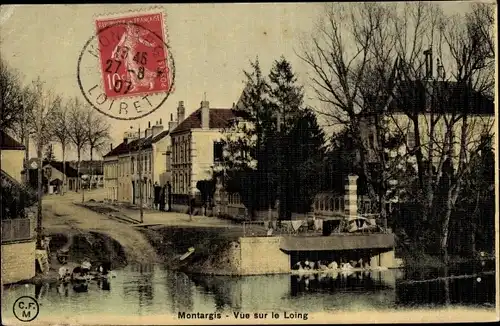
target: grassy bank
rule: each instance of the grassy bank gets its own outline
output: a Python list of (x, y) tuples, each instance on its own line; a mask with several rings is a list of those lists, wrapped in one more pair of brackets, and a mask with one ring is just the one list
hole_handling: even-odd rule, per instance
[[(233, 271), (228, 270), (229, 266), (226, 252), (232, 242), (236, 241), (242, 235), (242, 231), (238, 228), (212, 227), (205, 227), (163, 226), (142, 230), (151, 243), (157, 250), (158, 255), (166, 262), (168, 267), (172, 269), (181, 270), (192, 273), (217, 274), (229, 274)], [(192, 247), (196, 250), (186, 259), (180, 262), (179, 257), (188, 251)]]

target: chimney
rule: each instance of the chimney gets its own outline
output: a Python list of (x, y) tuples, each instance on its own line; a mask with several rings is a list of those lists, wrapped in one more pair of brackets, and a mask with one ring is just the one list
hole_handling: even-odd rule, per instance
[(151, 122), (148, 122), (148, 127), (145, 131), (145, 138), (147, 138), (152, 135), (152, 133)]
[(176, 128), (177, 124), (177, 122), (173, 120), (173, 114), (171, 114), (169, 123), (168, 124), (168, 129), (170, 132), (174, 130)]
[(348, 182), (345, 186), (344, 205), (344, 211), (350, 221), (351, 220), (357, 218), (357, 182), (358, 176), (351, 174), (347, 176)]
[(185, 116), (185, 112), (184, 103), (183, 101), (179, 101), (179, 104), (177, 110), (177, 122), (180, 123), (184, 120)]
[(114, 150), (113, 149), (113, 145), (114, 144), (110, 143), (110, 151)]
[(161, 125), (161, 118), (159, 124), (157, 121), (156, 125), (153, 126), (152, 131), (152, 137), (154, 137), (159, 134), (163, 131), (163, 125)]
[(201, 102), (201, 126), (203, 130), (209, 129), (210, 123), (209, 110), (209, 102), (205, 100)]
[(123, 143), (126, 144), (128, 143), (129, 136), (129, 132), (124, 132), (123, 139)]

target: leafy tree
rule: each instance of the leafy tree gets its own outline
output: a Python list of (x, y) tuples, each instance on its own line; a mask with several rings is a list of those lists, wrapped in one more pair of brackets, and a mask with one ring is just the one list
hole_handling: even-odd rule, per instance
[(9, 219), (26, 217), (26, 209), (34, 205), (37, 200), (37, 194), (30, 186), (17, 184), (16, 182), (9, 181), (5, 178), (1, 177), (1, 219)]
[(292, 212), (304, 212), (309, 210), (314, 196), (321, 186), (319, 172), (324, 162), (325, 147), (324, 135), (317, 122), (314, 113), (309, 109), (303, 107), (303, 90), (300, 86), (290, 64), (285, 57), (275, 61), (269, 75), (269, 82), (262, 75), (258, 61), (252, 63), (253, 73), (247, 73), (246, 87), (235, 109), (236, 115), (244, 119), (236, 121), (227, 134), (226, 144), (228, 154), (226, 160), (228, 168), (226, 190), (238, 192), (244, 204), (252, 210), (259, 209), (267, 209), (273, 206), (279, 209), (281, 219), (289, 217)]
[(246, 77), (245, 88), (242, 95), (234, 109), (235, 113), (238, 118), (232, 126), (226, 130), (226, 137), (225, 141), (226, 149), (225, 159), (227, 171), (225, 181), (226, 189), (231, 192), (239, 192), (242, 200), (251, 212), (262, 208), (266, 208), (273, 203), (274, 189), (270, 165), (272, 158), (268, 144), (272, 141), (273, 125), (271, 108), (268, 99), (268, 91), (269, 87), (262, 73), (258, 59), (251, 63), (252, 72), (244, 72)]
[(320, 181), (319, 172), (323, 163), (325, 152), (325, 143), (324, 134), (318, 124), (314, 113), (303, 105), (303, 87), (299, 85), (290, 63), (283, 57), (275, 61), (269, 74), (270, 96), (271, 107), (274, 112), (273, 121), (276, 125), (272, 150), (275, 153), (271, 162), (273, 171), (276, 176), (277, 184), (277, 194), (280, 204), (280, 219), (289, 218), (292, 212), (303, 213), (309, 211), (314, 197), (320, 188)]
[(326, 153), (324, 134), (317, 122), (316, 117), (312, 110), (308, 109), (303, 109), (299, 111), (295, 121), (291, 128), (286, 134), (283, 144), (288, 145), (283, 152), (282, 160), (284, 168), (281, 170), (283, 174), (282, 179), (284, 197), (285, 201), (283, 206), (287, 213), (286, 217), (290, 217), (290, 212), (304, 213), (309, 212), (314, 200), (314, 198), (321, 188), (322, 167), (324, 166)]
[(214, 178), (210, 179), (212, 180), (201, 180), (197, 182), (196, 186), (197, 188), (200, 192), (203, 204), (205, 208), (205, 214), (207, 206), (212, 199), (214, 195), (216, 188), (216, 182)]

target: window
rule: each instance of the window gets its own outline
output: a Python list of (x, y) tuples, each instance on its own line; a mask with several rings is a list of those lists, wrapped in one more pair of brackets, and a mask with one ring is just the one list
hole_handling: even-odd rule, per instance
[(223, 142), (214, 142), (213, 146), (214, 156), (213, 161), (216, 162), (222, 162), (223, 160)]
[(175, 148), (176, 148), (175, 144), (175, 140), (173, 138), (172, 140), (171, 147), (170, 151), (171, 151), (172, 158), (172, 162), (175, 163)]
[(180, 193), (184, 193), (184, 177), (182, 173), (180, 176)]
[(187, 193), (189, 193), (190, 188), (189, 181), (187, 173), (185, 175), (185, 184), (186, 182), (185, 191)]
[(152, 156), (153, 155), (149, 154), (149, 172), (153, 171), (152, 170)]
[(184, 141), (184, 137), (181, 142), (181, 159), (180, 163), (184, 163), (184, 154), (186, 147), (186, 143)]
[(173, 177), (173, 182), (172, 191), (175, 193), (177, 193), (177, 176), (174, 172)]
[(134, 174), (134, 162), (135, 160), (133, 156), (131, 159), (131, 173)]

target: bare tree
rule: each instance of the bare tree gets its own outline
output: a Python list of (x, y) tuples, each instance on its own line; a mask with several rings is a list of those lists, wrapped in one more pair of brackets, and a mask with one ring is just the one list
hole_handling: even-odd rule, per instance
[[(406, 4), (408, 9), (403, 17), (395, 20), (399, 36), (396, 44), (397, 54), (400, 59), (398, 85), (388, 95), (394, 99), (393, 103), (408, 119), (396, 119), (392, 112), (388, 115), (393, 121), (398, 133), (405, 139), (405, 157), (407, 164), (415, 157), (418, 179), (417, 193), (411, 194), (420, 201), (424, 209), (421, 213), (423, 220), (438, 226), (441, 250), (446, 262), (448, 259), (448, 243), (450, 219), (456, 211), (458, 197), (465, 195), (462, 190), (465, 177), (484, 144), (485, 135), (491, 135), (494, 118), (482, 114), (484, 99), (490, 97), (494, 83), (494, 55), (491, 51), (489, 35), (483, 31), (491, 31), (491, 20), (480, 15), (488, 15), (489, 11), (483, 8), (484, 4), (474, 5), (471, 13), (453, 16), (445, 16), (435, 4)], [(413, 30), (413, 40), (409, 42), (402, 36), (409, 27)], [(437, 77), (434, 73), (434, 54), (437, 54)], [(410, 144), (407, 136), (412, 131), (414, 135), (414, 144)], [(417, 99), (423, 94), (423, 102)], [(442, 207), (443, 196), (446, 204)]]
[(55, 114), (54, 121), (54, 126), (53, 130), (55, 138), (61, 146), (62, 152), (63, 174), (62, 187), (60, 190), (60, 194), (63, 195), (66, 190), (66, 153), (67, 149), (71, 146), (71, 139), (69, 131), (70, 129), (70, 111), (69, 104), (65, 102), (65, 105), (61, 105)]
[[(385, 105), (381, 103), (375, 108), (371, 99), (376, 97), (394, 81), (395, 38), (392, 27), (389, 23), (394, 11), (393, 5), (382, 5), (373, 3), (347, 4), (326, 4), (324, 20), (320, 23), (309, 44), (304, 42), (301, 57), (312, 69), (311, 85), (317, 97), (325, 107), (317, 112), (335, 125), (342, 125), (350, 131), (354, 145), (358, 150), (360, 163), (367, 179), (368, 193), (373, 202), (385, 203), (385, 191), (375, 190), (375, 181), (372, 176), (369, 156), (377, 142), (371, 142), (365, 128), (367, 119), (373, 121), (372, 126), (380, 138), (384, 133), (379, 129), (383, 126), (377, 120)], [(383, 218), (385, 218), (384, 205), (381, 205)], [(385, 163), (379, 159), (377, 163), (382, 167)]]
[(20, 80), (20, 76), (18, 72), (7, 65), (7, 63), (2, 59), (0, 59), (0, 113), (1, 111), (0, 120), (0, 129), (3, 130), (17, 131), (15, 127), (22, 122), (22, 107), (23, 95), (25, 91), (22, 86)]
[(38, 168), (38, 203), (37, 226), (37, 246), (41, 249), (42, 223), (42, 197), (43, 193), (42, 188), (43, 148), (49, 144), (53, 137), (53, 123), (55, 113), (61, 104), (61, 99), (50, 91), (44, 88), (44, 83), (39, 78), (33, 82), (29, 96), (31, 97), (26, 101), (33, 106), (27, 111), (28, 115), (27, 121), (29, 129), (33, 131), (33, 139), (37, 148)]
[[(413, 194), (424, 206), (422, 219), (440, 223), (441, 248), (446, 258), (450, 218), (455, 209), (465, 175), (482, 144), (477, 135), (491, 133), (492, 119), (474, 113), (477, 95), (487, 95), (492, 93), (494, 70), (492, 11), (486, 4), (474, 4), (470, 13), (450, 17), (444, 15), (439, 4), (418, 2), (399, 5), (387, 4), (350, 4), (349, 9), (340, 4), (329, 4), (325, 12), (325, 19), (299, 56), (313, 69), (312, 86), (318, 98), (326, 106), (318, 112), (334, 123), (347, 127), (359, 152), (360, 162), (368, 182), (369, 196), (383, 203), (387, 187), (385, 183), (401, 172), (402, 166), (414, 166), (417, 174), (418, 192)], [(446, 209), (438, 214), (437, 194), (440, 186), (447, 181)], [(398, 156), (390, 159), (385, 153), (388, 135), (398, 140)], [(380, 170), (377, 177), (380, 188), (376, 192), (367, 159), (377, 164)], [(434, 76), (433, 53), (438, 55), (438, 77)], [(375, 142), (366, 136), (375, 133)], [(374, 128), (373, 133), (364, 130)], [(415, 135), (410, 141), (410, 133)]]
[(82, 153), (88, 144), (89, 142), (88, 133), (86, 127), (86, 121), (88, 114), (89, 108), (82, 103), (76, 97), (69, 101), (69, 119), (68, 134), (72, 144), (75, 148), (77, 152), (77, 175), (78, 173), (77, 192), (81, 186), (80, 173), (81, 157)]
[[(96, 110), (90, 110), (87, 112), (86, 127), (88, 142), (88, 146), (90, 154), (91, 168), (91, 182), (93, 175), (93, 155), (96, 150), (99, 152), (102, 151), (110, 138), (110, 126), (103, 115), (100, 115)], [(92, 182), (88, 185), (91, 187)]]

